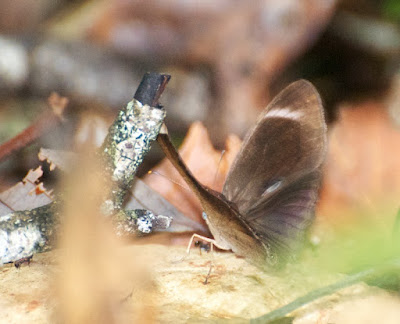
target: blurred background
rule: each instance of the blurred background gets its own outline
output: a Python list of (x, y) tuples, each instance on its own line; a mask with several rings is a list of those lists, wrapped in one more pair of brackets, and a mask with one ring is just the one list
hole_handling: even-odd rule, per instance
[[(60, 150), (73, 151), (93, 142), (100, 145), (118, 111), (130, 101), (144, 73), (150, 71), (172, 74), (172, 78), (160, 100), (167, 110), (166, 122), (175, 143), (180, 144), (192, 123), (199, 120), (205, 125), (213, 145), (219, 150), (224, 148), (229, 133), (242, 137), (271, 98), (291, 82), (301, 78), (309, 79), (318, 89), (323, 100), (329, 131), (329, 145), (320, 200), (317, 211), (317, 222), (311, 242), (315, 245), (328, 238), (335, 224), (344, 222), (352, 226), (340, 228), (344, 234), (335, 242), (335, 247), (309, 249), (316, 255), (318, 266), (326, 263), (342, 272), (357, 270), (359, 266), (377, 263), (392, 253), (392, 235), (399, 237), (400, 217), (394, 227), (400, 196), (400, 0), (252, 0), (145, 0), (26, 0), (10, 1), (0, 0), (0, 144), (0, 193), (15, 184), (40, 163), (37, 156), (41, 147)], [(97, 288), (129, 287), (124, 279), (137, 276), (132, 286), (142, 301), (145, 292), (157, 290), (135, 272), (148, 275), (148, 269), (140, 270), (137, 265), (150, 265), (129, 252), (124, 256), (116, 255), (111, 239), (105, 239), (101, 227), (92, 226), (98, 219), (95, 206), (85, 209), (78, 203), (72, 203), (71, 210), (73, 225), (65, 245), (75, 247), (75, 253), (82, 259), (65, 258), (64, 268), (70, 271), (57, 282), (66, 282), (63, 292), (73, 308), (64, 308), (65, 313), (74, 315), (78, 306), (87, 315), (86, 307), (95, 309), (100, 322), (112, 323), (111, 314), (124, 314), (103, 306), (111, 305), (106, 294), (99, 301)], [(207, 147), (202, 140), (208, 136), (206, 130), (196, 126), (190, 141), (186, 141), (186, 152), (193, 162), (210, 172), (210, 183), (216, 178), (207, 161), (218, 164), (220, 154)], [(92, 164), (81, 170), (71, 179), (77, 188), (69, 191), (80, 201), (97, 183), (90, 171)], [(141, 168), (141, 176), (164, 157), (155, 144)], [(190, 205), (201, 221), (201, 209), (184, 196), (171, 191), (176, 206)], [(45, 187), (52, 188), (59, 176), (58, 170), (50, 172), (48, 163), (43, 163)], [(139, 303), (139, 310), (133, 313), (144, 322), (151, 312)], [(17, 290), (16, 296), (32, 288), (27, 284)], [(397, 272), (392, 289), (398, 289), (400, 280)], [(77, 282), (81, 291), (67, 290)], [(368, 228), (355, 235), (357, 228)], [(159, 181), (152, 188), (160, 188)], [(23, 282), (19, 275), (15, 282)], [(86, 250), (93, 254), (89, 259)], [(170, 252), (162, 250), (164, 256)]]
[[(398, 197), (400, 178), (397, 128), (400, 122), (400, 1), (307, 0), (257, 1), (232, 0), (210, 1), (151, 0), (147, 1), (119, 0), (65, 1), (61, 0), (0, 1), (0, 140), (3, 144), (28, 127), (34, 127), (28, 138), (33, 142), (9, 153), (4, 148), (0, 168), (1, 190), (21, 179), (28, 169), (37, 166), (37, 153), (40, 147), (68, 150), (77, 149), (92, 138), (100, 144), (117, 111), (130, 100), (144, 72), (153, 71), (169, 73), (173, 76), (162, 99), (168, 113), (167, 123), (175, 140), (179, 144), (192, 121), (202, 121), (210, 133), (211, 140), (217, 148), (222, 148), (227, 135), (233, 133), (241, 137), (256, 119), (259, 112), (277, 92), (296, 79), (305, 78), (314, 83), (322, 95), (331, 132), (335, 134), (328, 159), (323, 195), (340, 200), (370, 200), (370, 192)], [(45, 126), (48, 113), (47, 99), (53, 90), (69, 99), (63, 122)], [(163, 157), (156, 148), (146, 161), (142, 174)]]

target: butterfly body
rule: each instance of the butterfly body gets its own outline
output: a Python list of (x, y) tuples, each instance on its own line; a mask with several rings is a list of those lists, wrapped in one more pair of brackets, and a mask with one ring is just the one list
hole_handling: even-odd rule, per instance
[(265, 108), (256, 124), (247, 134), (240, 150), (227, 176), (222, 193), (218, 193), (200, 184), (187, 168), (165, 134), (159, 134), (159, 143), (168, 157), (199, 199), (207, 216), (206, 221), (218, 246), (224, 249), (229, 249), (264, 269), (282, 265), (297, 254), (314, 219), (314, 209), (317, 201), (321, 175), (321, 170), (327, 147), (326, 128), (321, 101), (318, 92), (308, 81), (301, 80), (291, 84), (285, 89)]
[(230, 250), (238, 255), (246, 257), (254, 263), (263, 267), (273, 267), (275, 258), (271, 254), (270, 250), (257, 236), (253, 229), (249, 227), (243, 219), (234, 203), (227, 200), (223, 194), (215, 191), (207, 187), (203, 186), (200, 190), (198, 196), (205, 214), (205, 221), (214, 239), (213, 243), (219, 248), (225, 250)]

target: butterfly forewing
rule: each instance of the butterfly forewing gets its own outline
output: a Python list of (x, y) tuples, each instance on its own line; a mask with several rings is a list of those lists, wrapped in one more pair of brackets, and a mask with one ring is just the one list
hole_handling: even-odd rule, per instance
[(283, 251), (291, 252), (304, 235), (312, 221), (314, 208), (316, 202), (320, 178), (320, 168), (326, 152), (326, 127), (320, 98), (315, 88), (308, 81), (300, 80), (290, 85), (277, 96), (263, 112), (255, 127), (247, 135), (239, 153), (228, 175), (223, 191), (226, 198), (235, 203), (243, 219), (254, 231), (261, 240), (275, 252), (279, 253)]

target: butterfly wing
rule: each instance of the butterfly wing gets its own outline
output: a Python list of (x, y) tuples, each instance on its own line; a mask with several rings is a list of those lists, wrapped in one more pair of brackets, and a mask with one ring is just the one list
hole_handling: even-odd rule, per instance
[(261, 241), (276, 255), (289, 255), (295, 252), (306, 232), (313, 220), (314, 214), (314, 209), (318, 196), (318, 190), (320, 181), (321, 167), (327, 149), (326, 128), (321, 101), (318, 93), (312, 84), (304, 80), (300, 80), (291, 84), (274, 99), (263, 112), (255, 127), (250, 130), (243, 143), (240, 151), (228, 175), (223, 189), (223, 193), (227, 199), (235, 203), (243, 219), (253, 230)]

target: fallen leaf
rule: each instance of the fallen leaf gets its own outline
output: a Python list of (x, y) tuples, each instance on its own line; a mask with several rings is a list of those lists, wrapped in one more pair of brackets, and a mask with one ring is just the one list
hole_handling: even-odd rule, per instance
[(55, 169), (57, 167), (64, 172), (70, 169), (76, 159), (76, 155), (75, 153), (66, 151), (56, 150), (41, 148), (38, 154), (38, 157), (40, 161), (44, 161), (46, 160), (50, 165), (50, 169), (51, 171)]
[(14, 211), (28, 210), (48, 204), (52, 201), (52, 193), (46, 190), (43, 185), (39, 180), (43, 173), (41, 166), (40, 166), (34, 170), (30, 170), (23, 180), (7, 190), (0, 193), (0, 216), (8, 214)]
[(400, 141), (400, 131), (394, 127), (383, 104), (373, 101), (369, 101), (358, 105), (341, 107), (340, 118), (330, 131), (329, 151), (327, 157), (324, 173), (324, 178), (319, 209), (320, 214), (336, 219), (350, 218), (361, 213), (374, 215), (379, 218), (383, 209), (394, 216), (400, 203), (400, 153), (398, 149)]

